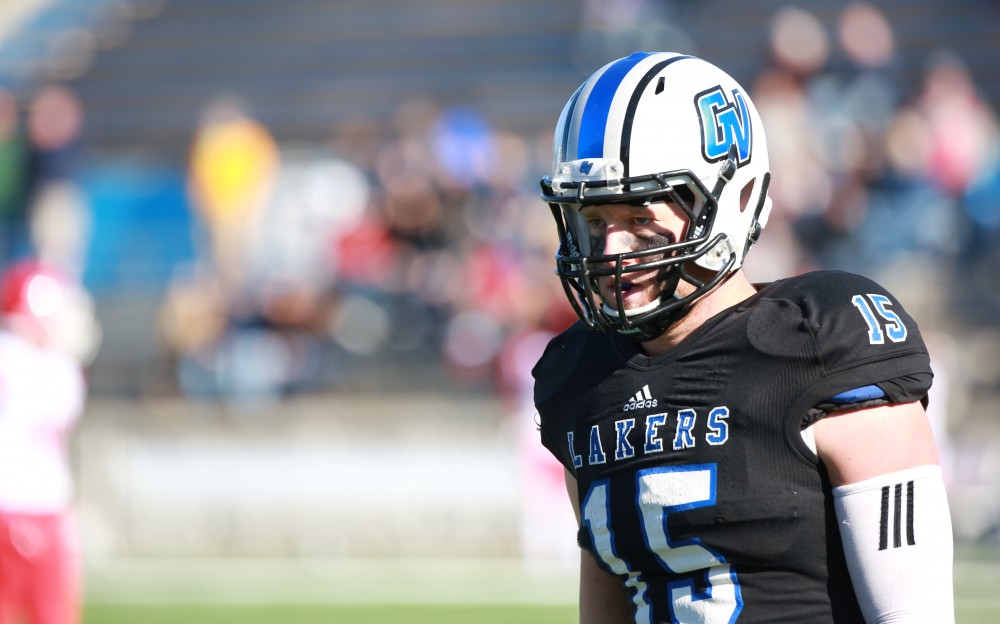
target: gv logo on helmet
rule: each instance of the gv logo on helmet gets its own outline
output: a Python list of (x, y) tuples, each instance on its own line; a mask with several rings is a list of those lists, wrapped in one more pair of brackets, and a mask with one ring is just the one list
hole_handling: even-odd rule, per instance
[(702, 153), (707, 162), (716, 162), (726, 158), (730, 145), (736, 144), (738, 151), (738, 167), (749, 162), (752, 152), (753, 133), (748, 109), (743, 94), (735, 88), (732, 92), (732, 102), (720, 85), (695, 95), (695, 105), (698, 109), (702, 135)]

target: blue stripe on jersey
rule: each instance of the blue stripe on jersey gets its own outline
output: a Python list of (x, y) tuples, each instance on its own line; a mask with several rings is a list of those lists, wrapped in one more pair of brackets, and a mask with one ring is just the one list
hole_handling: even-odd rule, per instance
[(631, 69), (651, 53), (636, 52), (631, 55), (616, 62), (603, 73), (591, 91), (586, 103), (580, 125), (576, 159), (604, 157), (603, 150), (605, 133), (610, 106), (621, 82)]
[(838, 404), (843, 404), (856, 403), (885, 397), (884, 391), (876, 385), (869, 385), (840, 393), (830, 398), (830, 402)]

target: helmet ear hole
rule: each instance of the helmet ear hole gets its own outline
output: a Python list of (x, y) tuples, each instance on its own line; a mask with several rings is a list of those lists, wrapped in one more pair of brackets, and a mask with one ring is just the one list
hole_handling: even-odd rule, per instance
[(751, 178), (744, 186), (741, 191), (740, 202), (740, 212), (744, 213), (749, 203), (755, 180)]

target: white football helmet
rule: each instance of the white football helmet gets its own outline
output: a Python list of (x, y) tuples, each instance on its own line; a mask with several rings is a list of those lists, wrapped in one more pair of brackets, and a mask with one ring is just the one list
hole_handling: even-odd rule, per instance
[(31, 258), (17, 261), (0, 274), (0, 323), (9, 330), (34, 342), (63, 351), (78, 359), (83, 364), (89, 364), (97, 353), (102, 337), (101, 326), (94, 312), (94, 302), (89, 292), (76, 280), (60, 269)]
[[(550, 206), (561, 238), (555, 264), (570, 302), (583, 322), (590, 330), (615, 330), (628, 337), (646, 341), (658, 335), (693, 302), (740, 267), (748, 250), (759, 238), (770, 212), (768, 158), (762, 121), (745, 90), (730, 76), (705, 60), (680, 54), (638, 52), (606, 65), (587, 79), (568, 101), (557, 124), (554, 140), (552, 175), (542, 179), (543, 198)], [(645, 203), (670, 200), (682, 208), (690, 220), (684, 240), (651, 249), (621, 254), (594, 255), (580, 208), (586, 204)], [(668, 286), (657, 304), (639, 309), (624, 309), (621, 274), (659, 267)], [(596, 293), (596, 276), (618, 275), (617, 301), (602, 301)], [(680, 278), (697, 287), (693, 293), (682, 298), (674, 292)], [(708, 270), (708, 278), (691, 275), (691, 263)], [(624, 266), (623, 260), (652, 257), (647, 263)]]

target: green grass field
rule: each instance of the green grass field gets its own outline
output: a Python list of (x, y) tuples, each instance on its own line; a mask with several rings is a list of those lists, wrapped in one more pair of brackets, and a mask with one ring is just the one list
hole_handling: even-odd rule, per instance
[[(575, 608), (571, 606), (533, 606), (487, 605), (472, 606), (422, 605), (367, 606), (355, 605), (274, 605), (263, 607), (231, 605), (89, 605), (85, 611), (85, 624), (170, 624), (181, 623), (244, 624), (464, 624), (472, 623), (487, 624), (571, 624), (577, 621)], [(964, 604), (960, 601), (957, 610), (957, 623), (962, 624), (994, 624), (1000, 620), (1000, 605)]]
[(530, 575), (515, 561), (404, 561), (300, 562), (284, 560), (203, 560), (191, 561), (117, 563), (88, 570), (84, 624), (155, 624), (178, 623), (234, 624), (421, 623), (449, 624), (479, 623), (570, 624), (576, 621), (574, 578), (565, 570), (542, 570)]
[[(577, 621), (574, 580), (566, 571), (540, 571), (528, 575), (514, 562), (404, 562), (354, 562), (305, 567), (291, 562), (212, 562), (135, 563), (89, 573), (84, 624), (429, 624), (570, 624)], [(1000, 621), (1000, 553), (980, 553), (958, 559), (955, 572), (957, 623), (962, 624), (995, 624)]]
[[(293, 605), (258, 607), (230, 605), (133, 605), (129, 606), (93, 605), (86, 609), (85, 624), (170, 624), (181, 623), (244, 624), (444, 624), (508, 624), (514, 622), (521, 624), (571, 624), (576, 622), (576, 610), (571, 606), (533, 606), (487, 605), (470, 606), (424, 605), (367, 606), (355, 605)], [(961, 624), (994, 624), (1000, 620), (1000, 605), (964, 604), (960, 601), (957, 611), (957, 622)]]
[(467, 624), (471, 623), (488, 624), (573, 624), (576, 620), (576, 610), (569, 606), (524, 606), (502, 605), (459, 606), (407, 605), (382, 606), (368, 605), (274, 605), (263, 607), (228, 605), (167, 605), (127, 606), (93, 605), (86, 609), (84, 624), (164, 624), (187, 623), (240, 624), (355, 624)]

